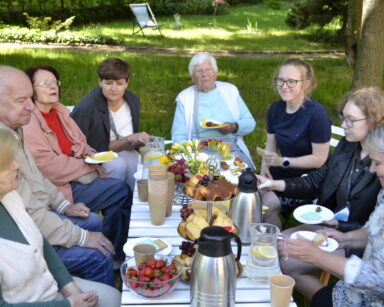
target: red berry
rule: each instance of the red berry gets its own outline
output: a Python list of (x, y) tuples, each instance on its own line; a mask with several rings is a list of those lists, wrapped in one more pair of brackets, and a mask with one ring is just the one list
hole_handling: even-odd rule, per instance
[(166, 281), (170, 279), (171, 278), (169, 274), (165, 273), (161, 278), (162, 281)]
[(160, 269), (166, 266), (166, 261), (162, 260), (157, 260), (156, 263), (156, 268), (159, 269)]
[(151, 259), (146, 262), (146, 266), (152, 268), (153, 270), (156, 266), (156, 261), (155, 259)]
[(144, 270), (144, 275), (149, 277), (153, 272), (153, 269), (150, 267), (146, 267)]

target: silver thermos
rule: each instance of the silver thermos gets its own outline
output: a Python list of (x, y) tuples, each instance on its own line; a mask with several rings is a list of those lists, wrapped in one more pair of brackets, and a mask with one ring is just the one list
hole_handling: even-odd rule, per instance
[[(198, 240), (198, 249), (193, 259), (191, 271), (190, 293), (191, 297), (191, 307), (235, 307), (236, 277), (236, 261), (239, 261), (241, 254), (241, 242), (239, 237), (219, 226), (210, 226), (203, 229)], [(237, 257), (235, 258), (232, 252), (231, 245), (231, 238), (234, 238), (237, 244)]]
[(251, 235), (247, 226), (252, 223), (258, 223), (262, 222), (262, 203), (260, 194), (257, 187), (257, 178), (251, 169), (247, 167), (239, 177), (239, 183), (238, 185), (239, 193), (236, 198), (232, 199), (230, 203), (229, 215), (236, 226), (238, 230), (238, 234), (242, 242), (246, 244), (251, 243)]

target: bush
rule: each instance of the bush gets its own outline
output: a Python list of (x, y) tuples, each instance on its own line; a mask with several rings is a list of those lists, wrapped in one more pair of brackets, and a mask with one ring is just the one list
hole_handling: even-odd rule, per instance
[(347, 5), (348, 0), (306, 0), (306, 1), (295, 4), (288, 14), (286, 21), (287, 25), (293, 28), (298, 29), (304, 29), (308, 27), (313, 24), (320, 26), (322, 28), (326, 25), (330, 23), (336, 17), (342, 17), (342, 21), (346, 15)]
[(43, 31), (53, 30), (57, 32), (61, 30), (62, 29), (66, 29), (67, 31), (72, 23), (73, 23), (75, 16), (72, 16), (63, 22), (61, 20), (57, 20), (53, 21), (51, 17), (33, 17), (28, 15), (30, 14), (26, 13), (23, 13), (24, 16), (26, 16), (26, 21), (30, 29), (37, 29)]
[(278, 10), (281, 9), (281, 1), (279, 0), (268, 0), (267, 2), (267, 6), (272, 9), (274, 10)]
[(0, 29), (0, 40), (9, 41), (17, 41), (30, 42), (37, 43), (35, 42), (54, 43), (79, 44), (107, 44), (116, 45), (120, 43), (120, 42), (109, 37), (102, 35), (92, 35), (81, 32), (64, 31), (57, 33), (55, 30), (43, 31), (36, 29), (30, 29), (23, 27), (16, 27), (9, 27)]

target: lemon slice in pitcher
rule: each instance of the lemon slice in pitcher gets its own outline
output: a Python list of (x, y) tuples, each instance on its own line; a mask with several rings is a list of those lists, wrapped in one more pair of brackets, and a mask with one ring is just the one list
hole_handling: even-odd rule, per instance
[(255, 246), (251, 249), (250, 253), (255, 256), (258, 257), (269, 259), (275, 259), (277, 256), (277, 251), (275, 247), (271, 246)]

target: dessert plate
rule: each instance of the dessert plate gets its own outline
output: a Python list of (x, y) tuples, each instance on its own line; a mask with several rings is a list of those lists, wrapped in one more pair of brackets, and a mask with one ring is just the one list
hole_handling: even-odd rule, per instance
[[(334, 213), (329, 209), (325, 207), (313, 204), (307, 204), (309, 205), (304, 205), (299, 207), (294, 210), (293, 215), (295, 219), (302, 223), (307, 224), (317, 224), (330, 220), (334, 217)], [(315, 211), (320, 207), (320, 211)]]
[(223, 124), (215, 120), (207, 119), (203, 118), (200, 123), (201, 127), (207, 129), (217, 129), (222, 128), (227, 126), (229, 124)]
[(114, 152), (110, 151), (104, 151), (106, 152), (102, 152), (96, 153), (93, 157), (87, 156), (86, 156), (84, 161), (89, 164), (98, 164), (108, 162), (113, 160), (117, 158), (118, 156), (118, 154)]
[[(130, 239), (126, 242), (123, 248), (124, 253), (129, 257), (134, 257), (133, 247), (139, 244), (151, 244), (150, 241), (152, 241), (152, 242), (158, 238), (141, 237), (140, 238)], [(161, 239), (167, 246), (167, 247), (157, 252), (156, 253), (156, 254), (163, 255), (168, 255), (171, 253), (172, 249), (172, 245), (168, 242), (162, 239)]]
[[(291, 234), (290, 238), (295, 239), (300, 239), (300, 237), (302, 237), (307, 240), (310, 241), (312, 241), (316, 234), (316, 232), (308, 231), (298, 231), (292, 234)], [(331, 238), (328, 238), (326, 239), (328, 244), (327, 246), (317, 246), (321, 249), (328, 252), (332, 252), (337, 249), (339, 245), (337, 241), (335, 239)]]

